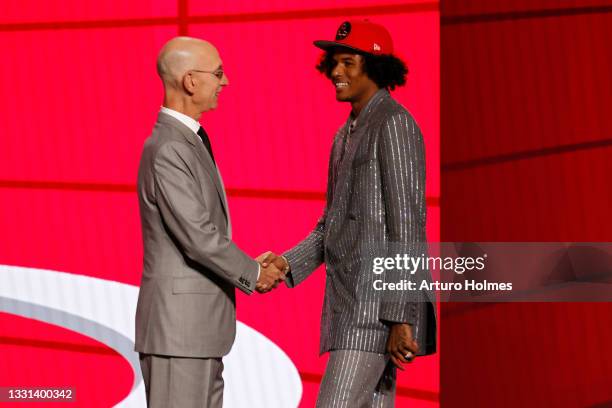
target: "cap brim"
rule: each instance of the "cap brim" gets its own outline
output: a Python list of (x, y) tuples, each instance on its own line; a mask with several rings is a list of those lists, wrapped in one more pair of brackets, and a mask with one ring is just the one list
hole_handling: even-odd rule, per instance
[(314, 45), (319, 48), (324, 50), (328, 50), (334, 48), (344, 48), (354, 50), (360, 52), (366, 52), (364, 51), (359, 49), (345, 44), (333, 41), (319, 40), (313, 42)]

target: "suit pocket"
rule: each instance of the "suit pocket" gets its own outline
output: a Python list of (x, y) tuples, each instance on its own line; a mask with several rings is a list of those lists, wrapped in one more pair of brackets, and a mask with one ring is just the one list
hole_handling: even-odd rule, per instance
[(209, 280), (204, 278), (194, 277), (185, 277), (183, 278), (173, 278), (173, 286), (172, 290), (173, 294), (198, 294), (196, 293), (205, 294), (215, 294), (220, 292), (220, 288), (215, 284)]

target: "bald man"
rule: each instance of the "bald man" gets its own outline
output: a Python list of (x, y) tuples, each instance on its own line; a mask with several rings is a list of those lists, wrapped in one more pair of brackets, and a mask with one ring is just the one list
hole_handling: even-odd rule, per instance
[(250, 295), (256, 289), (264, 293), (284, 279), (284, 274), (274, 266), (265, 268), (238, 248), (231, 240), (231, 226), (226, 197), (209, 138), (198, 122), (202, 113), (217, 107), (219, 94), (229, 83), (218, 52), (212, 44), (195, 38), (177, 37), (165, 44), (158, 57), (157, 68), (164, 87), (164, 101), (151, 136), (145, 141), (138, 174), (138, 192), (144, 249), (144, 264), (136, 315), (136, 349), (139, 353), (148, 407), (221, 407), (223, 398), (222, 357), (229, 352), (235, 337), (235, 287)]

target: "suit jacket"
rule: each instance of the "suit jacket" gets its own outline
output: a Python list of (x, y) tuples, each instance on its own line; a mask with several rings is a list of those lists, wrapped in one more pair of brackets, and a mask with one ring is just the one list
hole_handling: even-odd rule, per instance
[(235, 286), (247, 293), (254, 291), (258, 270), (258, 264), (231, 242), (231, 226), (223, 184), (215, 164), (198, 136), (178, 120), (161, 112), (152, 133), (145, 143), (140, 163), (137, 186), (144, 246), (144, 264), (136, 315), (136, 351), (149, 354), (190, 357), (221, 357), (229, 352), (235, 337)]
[(322, 314), (320, 352), (341, 349), (350, 349), (384, 353), (391, 323), (400, 322), (411, 323), (422, 354), (435, 352), (435, 311), (432, 303), (427, 301), (409, 301), (409, 291), (401, 292), (391, 302), (381, 298), (369, 298), (360, 291), (360, 286), (372, 281), (372, 268), (364, 264), (369, 260), (364, 248), (394, 243), (416, 257), (426, 240), (425, 231), (426, 212), (424, 143), (420, 130), (410, 113), (393, 99), (386, 90), (379, 90), (370, 100), (358, 117), (349, 138), (347, 136), (352, 117), (337, 132), (330, 156), (326, 207), (314, 230), (299, 244), (284, 254), (292, 268), (286, 284), (292, 287), (303, 281), (324, 261), (326, 266), (326, 287)]

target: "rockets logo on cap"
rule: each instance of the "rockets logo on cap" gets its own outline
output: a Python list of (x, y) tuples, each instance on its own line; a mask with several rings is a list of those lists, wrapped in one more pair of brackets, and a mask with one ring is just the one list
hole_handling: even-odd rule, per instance
[(338, 41), (338, 40), (342, 40), (346, 38), (349, 34), (351, 30), (351, 25), (349, 21), (345, 22), (338, 28), (335, 39)]

